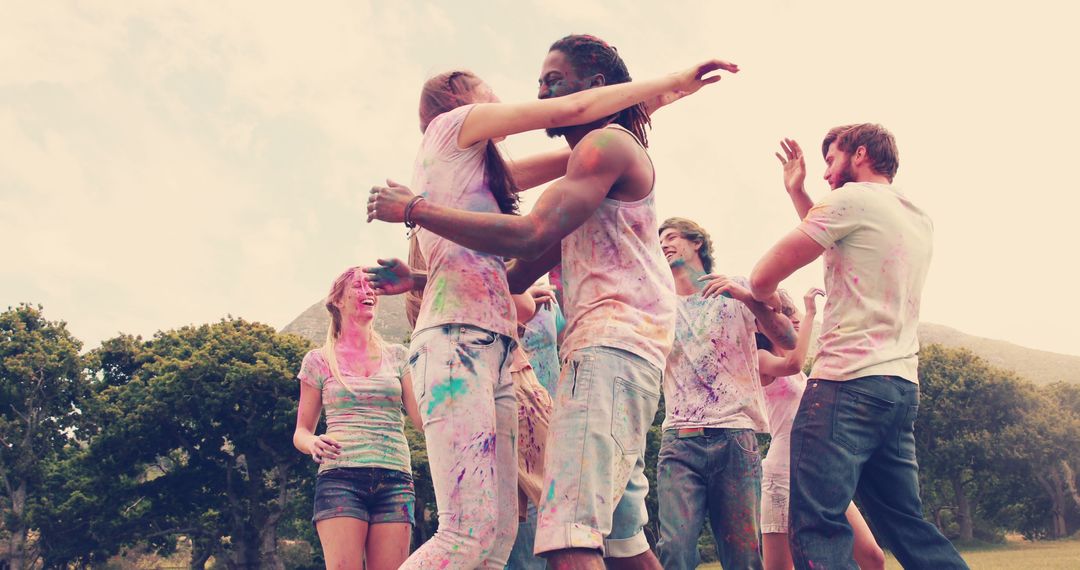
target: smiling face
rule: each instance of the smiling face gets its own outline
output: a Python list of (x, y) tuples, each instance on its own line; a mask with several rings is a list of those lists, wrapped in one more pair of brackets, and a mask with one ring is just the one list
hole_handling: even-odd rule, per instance
[(699, 251), (703, 244), (687, 239), (677, 228), (666, 228), (660, 236), (661, 249), (670, 267), (674, 268), (683, 265), (689, 264), (693, 266), (701, 266)]
[(354, 270), (346, 282), (343, 293), (336, 304), (346, 318), (353, 316), (372, 319), (378, 300), (374, 290), (363, 272)]

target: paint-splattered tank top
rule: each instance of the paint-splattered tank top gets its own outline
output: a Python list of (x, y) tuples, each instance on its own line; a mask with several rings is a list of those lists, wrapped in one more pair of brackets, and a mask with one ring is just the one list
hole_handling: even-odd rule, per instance
[[(619, 348), (640, 356), (661, 370), (673, 344), (676, 300), (673, 277), (660, 248), (654, 185), (647, 197), (633, 202), (605, 198), (592, 216), (562, 241), (562, 268), (567, 326), (560, 356), (565, 359), (575, 350), (596, 346)], [(621, 127), (608, 125), (623, 131)]]

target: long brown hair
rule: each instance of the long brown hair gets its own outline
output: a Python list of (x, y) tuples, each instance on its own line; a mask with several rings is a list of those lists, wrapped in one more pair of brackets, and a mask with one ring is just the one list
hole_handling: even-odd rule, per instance
[[(422, 89), (419, 106), (420, 129), (423, 134), (428, 126), (437, 116), (461, 106), (473, 103), (472, 89), (482, 81), (472, 71), (456, 70), (439, 74), (426, 81)], [(505, 214), (518, 214), (518, 188), (495, 143), (489, 139), (486, 143), (484, 163), (485, 171), (484, 181), (495, 199), (501, 212)]]
[[(597, 74), (603, 74), (606, 85), (630, 82), (632, 79), (624, 62), (619, 55), (615, 47), (596, 37), (589, 35), (569, 35), (557, 41), (550, 47), (549, 51), (559, 51), (566, 55), (578, 76), (584, 78)], [(648, 144), (645, 128), (652, 125), (644, 103), (638, 103), (617, 113), (613, 121), (634, 134), (646, 149)]]

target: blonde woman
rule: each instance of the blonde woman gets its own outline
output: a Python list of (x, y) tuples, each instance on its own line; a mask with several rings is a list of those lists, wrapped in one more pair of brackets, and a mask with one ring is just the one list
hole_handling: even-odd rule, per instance
[[(301, 383), (300, 401), (293, 439), (295, 447), (319, 464), (312, 519), (321, 540), (327, 568), (360, 570), (365, 567), (369, 570), (395, 570), (408, 558), (415, 499), (408, 445), (403, 430), (402, 407), (418, 427), (419, 417), (413, 396), (404, 346), (383, 342), (372, 326), (378, 299), (361, 269), (354, 266), (335, 279), (325, 304), (332, 317), (325, 345), (306, 354), (298, 376)], [(326, 410), (327, 433), (314, 434), (321, 413)]]

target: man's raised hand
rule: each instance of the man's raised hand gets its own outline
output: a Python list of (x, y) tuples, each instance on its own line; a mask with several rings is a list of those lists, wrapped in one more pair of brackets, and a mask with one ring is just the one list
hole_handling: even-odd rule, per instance
[(794, 191), (803, 191), (806, 174), (805, 162), (802, 149), (797, 142), (791, 139), (786, 138), (780, 143), (784, 154), (777, 152), (775, 154), (783, 166), (783, 179), (786, 190), (790, 193)]
[(367, 203), (367, 222), (377, 219), (385, 222), (396, 223), (405, 221), (405, 210), (414, 195), (408, 187), (387, 179), (387, 186), (372, 186)]

